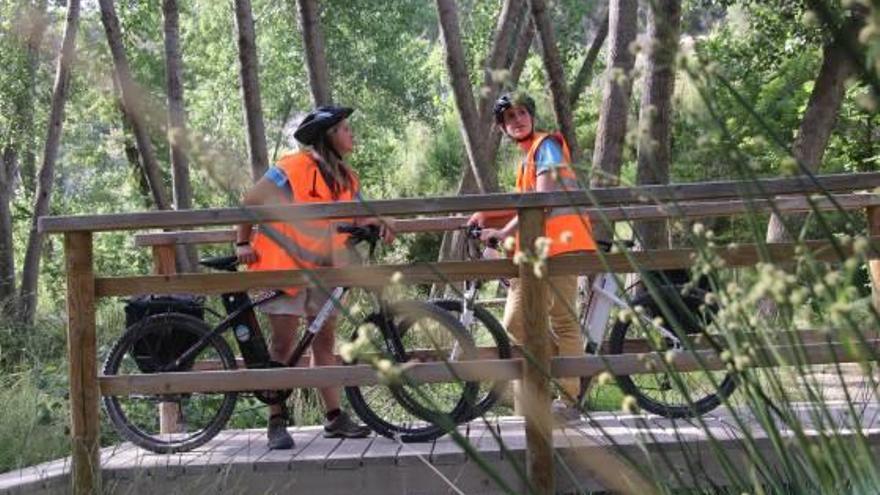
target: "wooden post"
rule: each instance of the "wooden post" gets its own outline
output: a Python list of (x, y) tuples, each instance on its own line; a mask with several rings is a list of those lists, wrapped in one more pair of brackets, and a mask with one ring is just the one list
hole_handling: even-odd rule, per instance
[(72, 465), (71, 472), (72, 492), (77, 495), (95, 494), (101, 491), (99, 439), (99, 403), (100, 393), (98, 384), (97, 367), (95, 302), (95, 280), (93, 268), (92, 234), (88, 232), (71, 232), (64, 235), (67, 276), (68, 346), (72, 450)]
[[(873, 259), (868, 261), (869, 271), (872, 282), (872, 299), (875, 309), (880, 313), (880, 259)], [(876, 236), (880, 235), (880, 207), (875, 206), (866, 208), (868, 236)]]
[[(171, 275), (176, 273), (176, 251), (174, 245), (156, 245), (152, 247), (154, 273), (158, 275)], [(180, 408), (178, 403), (174, 402), (162, 402), (158, 403), (160, 423), (160, 432), (164, 434), (171, 433), (179, 433), (181, 429), (178, 420), (180, 416)]]
[[(548, 326), (547, 287), (545, 280), (536, 276), (532, 263), (521, 263), (519, 273), (522, 295), (522, 316), (526, 331), (524, 346), (525, 364), (521, 392), (524, 396), (525, 427), (527, 446), (526, 462), (529, 481), (538, 494), (553, 494), (555, 489), (552, 435), (553, 421), (551, 411), (550, 369), (551, 349)], [(534, 252), (535, 240), (544, 234), (544, 212), (541, 208), (518, 210), (520, 242), (520, 249), (527, 252)]]

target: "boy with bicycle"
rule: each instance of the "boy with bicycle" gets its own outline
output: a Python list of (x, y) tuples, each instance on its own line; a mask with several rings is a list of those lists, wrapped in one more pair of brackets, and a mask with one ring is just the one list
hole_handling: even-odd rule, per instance
[[(497, 99), (493, 108), (496, 123), (508, 138), (515, 142), (522, 153), (522, 159), (517, 169), (516, 192), (548, 192), (580, 189), (570, 163), (570, 155), (566, 141), (560, 134), (535, 131), (535, 103), (531, 97), (523, 93), (508, 93)], [(577, 274), (549, 277), (548, 305), (551, 332), (557, 356), (579, 356), (584, 354), (584, 344), (576, 316)], [(549, 209), (546, 216), (544, 245), (548, 256), (595, 250), (589, 218), (571, 207)], [(514, 212), (477, 212), (470, 217), (468, 224), (483, 227), (481, 239), (487, 241), (494, 239), (504, 240), (517, 235), (518, 219)], [(517, 279), (513, 279), (509, 288), (503, 319), (504, 326), (518, 344), (525, 341), (525, 333), (521, 287)], [(580, 390), (580, 379), (576, 377), (558, 380), (562, 391), (561, 398), (553, 401), (554, 416), (559, 423), (566, 423), (581, 420), (577, 401)], [(520, 411), (524, 399), (518, 390), (515, 394), (516, 411)], [(501, 229), (485, 228), (487, 223), (496, 224), (506, 222)]]

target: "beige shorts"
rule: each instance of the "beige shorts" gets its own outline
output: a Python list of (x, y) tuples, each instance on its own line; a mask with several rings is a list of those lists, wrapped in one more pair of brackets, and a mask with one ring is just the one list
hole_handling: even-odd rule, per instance
[(295, 297), (286, 293), (264, 304), (258, 306), (259, 311), (268, 315), (291, 315), (309, 317), (316, 316), (328, 299), (328, 295), (324, 290), (308, 288), (300, 290)]

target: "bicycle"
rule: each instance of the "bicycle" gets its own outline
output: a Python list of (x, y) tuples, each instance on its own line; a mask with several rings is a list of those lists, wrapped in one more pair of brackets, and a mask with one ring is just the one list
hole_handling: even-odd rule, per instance
[[(595, 276), (590, 291), (579, 291), (580, 308), (578, 321), (585, 336), (585, 354), (592, 355), (692, 350), (696, 347), (714, 349), (720, 353), (724, 346), (709, 333), (713, 310), (704, 306), (702, 289), (692, 288), (681, 294), (685, 282), (677, 271), (653, 272), (655, 290), (659, 292), (659, 298), (653, 297), (649, 291), (643, 291), (628, 303), (623, 295), (632, 292), (633, 285), (622, 289), (613, 273), (600, 273)], [(733, 392), (737, 384), (732, 372), (722, 371), (710, 377), (707, 371), (683, 372), (668, 372), (659, 368), (657, 373), (615, 376), (616, 382), (623, 393), (634, 397), (641, 408), (658, 415), (673, 418), (700, 416), (719, 406), (722, 400)], [(478, 283), (467, 282), (461, 299), (438, 301), (440, 306), (460, 314), (459, 320), (473, 333), (473, 321), (478, 322), (494, 338), (500, 358), (509, 357), (510, 347), (504, 332), (504, 344), (498, 334), (504, 328), (493, 315), (477, 302)], [(480, 250), (472, 244), (481, 237), (481, 227), (465, 226), (468, 243), (466, 258), (481, 259)], [(474, 417), (491, 408), (503, 384), (495, 384), (490, 393), (484, 393), (478, 400)], [(608, 336), (608, 329), (614, 307), (619, 310), (639, 308), (632, 320), (615, 321)], [(664, 316), (663, 306), (669, 310), (672, 327), (655, 322), (655, 318)], [(577, 400), (582, 403), (590, 379), (586, 376), (582, 381), (581, 393)], [(697, 335), (709, 337), (699, 346), (690, 338)], [(612, 244), (599, 241), (599, 248), (609, 252)], [(497, 248), (498, 240), (493, 239), (490, 248)], [(633, 243), (624, 241), (624, 246), (633, 247)]]
[[(103, 367), (103, 375), (167, 373), (212, 369), (232, 370), (239, 366), (223, 334), (231, 330), (246, 368), (261, 369), (296, 365), (349, 289), (337, 286), (297, 343), (287, 363), (279, 363), (271, 360), (254, 308), (278, 298), (284, 291), (274, 290), (252, 299), (245, 291), (222, 294), (226, 317), (213, 312), (221, 321), (212, 327), (190, 311), (167, 311), (147, 316), (129, 327), (112, 347)], [(109, 418), (120, 435), (138, 446), (157, 453), (170, 453), (191, 450), (214, 438), (231, 418), (240, 392), (105, 396), (103, 402)], [(346, 387), (346, 394), (355, 413), (373, 430), (383, 435), (407, 441), (431, 440), (445, 434), (445, 429), (431, 421), (444, 414), (452, 418), (462, 417), (473, 403), (478, 385), (473, 382), (423, 385), (428, 391), (404, 381), (372, 387)], [(450, 314), (426, 302), (416, 301), (387, 302), (378, 294), (372, 293), (378, 309), (366, 317), (363, 325), (376, 327), (376, 349), (393, 363), (406, 363), (417, 358), (442, 360), (475, 359), (477, 351), (472, 338)], [(371, 257), (379, 236), (377, 227), (340, 226), (338, 230), (350, 234), (349, 247), (369, 241)], [(383, 418), (366, 398), (363, 389), (385, 389), (385, 397), (396, 404), (395, 417)], [(218, 270), (237, 272), (238, 261), (234, 255), (201, 260), (202, 265)], [(277, 404), (286, 400), (293, 390), (253, 391), (254, 397), (264, 404)], [(176, 411), (177, 432), (162, 433), (159, 405), (167, 411)]]
[[(644, 281), (621, 288), (614, 273), (600, 273), (596, 275), (587, 294), (581, 293), (580, 326), (585, 335), (585, 353), (594, 355), (642, 352), (692, 351), (698, 349), (711, 349), (720, 354), (725, 349), (718, 336), (710, 333), (715, 308), (704, 303), (705, 292), (699, 283), (689, 287), (687, 273), (684, 269), (641, 272), (642, 278), (651, 277), (655, 294), (651, 293)], [(616, 383), (624, 394), (634, 397), (639, 407), (652, 413), (669, 418), (680, 418), (700, 416), (718, 407), (724, 398), (732, 394), (737, 385), (735, 374), (726, 370), (714, 372), (699, 369), (692, 372), (673, 371), (659, 365), (656, 373), (615, 376)], [(621, 310), (633, 309), (632, 318), (619, 319), (613, 324), (607, 344), (607, 352), (603, 347), (608, 329), (608, 323), (614, 308)], [(606, 252), (611, 251), (612, 243), (599, 241), (599, 248)], [(632, 293), (634, 289), (640, 289), (631, 301), (624, 300), (624, 294)], [(581, 401), (589, 383), (588, 379), (582, 380)], [(634, 247), (633, 241), (622, 241), (623, 247)]]
[[(464, 280), (460, 297), (435, 299), (429, 302), (455, 315), (462, 325), (474, 339), (480, 353), (491, 359), (510, 359), (512, 355), (512, 347), (505, 328), (486, 307), (480, 304), (478, 300), (480, 290), (483, 286), (483, 280)], [(472, 408), (463, 417), (455, 419), (465, 422), (481, 416), (491, 409), (505, 390), (508, 382), (501, 381), (480, 384), (480, 390)], [(490, 249), (497, 253), (500, 244), (496, 238), (489, 241), (486, 252), (480, 249), (479, 242), (481, 228), (473, 226), (466, 227), (465, 238), (462, 247), (464, 259), (475, 260), (483, 259)], [(501, 280), (502, 285), (507, 281)]]

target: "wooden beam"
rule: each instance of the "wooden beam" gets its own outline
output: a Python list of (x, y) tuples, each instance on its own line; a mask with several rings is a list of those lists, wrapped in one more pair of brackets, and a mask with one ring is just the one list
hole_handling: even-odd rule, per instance
[(100, 417), (99, 406), (100, 395), (97, 374), (96, 320), (95, 313), (95, 292), (93, 266), (92, 234), (85, 232), (67, 233), (64, 238), (67, 279), (68, 348), (72, 454), (71, 480), (74, 494), (84, 494), (101, 493), (99, 438)]
[[(423, 263), (407, 265), (380, 265), (306, 270), (224, 273), (184, 274), (169, 276), (102, 277), (96, 279), (96, 292), (99, 297), (181, 293), (213, 294), (262, 288), (310, 286), (330, 288), (340, 286), (367, 287), (380, 287), (388, 284), (393, 275), (400, 273), (402, 283), (408, 284), (459, 281), (475, 279), (510, 278), (518, 276), (518, 268), (508, 259)], [(548, 260), (549, 275), (572, 274), (591, 274), (609, 271), (619, 273), (691, 267), (696, 251), (691, 249), (664, 250), (608, 254), (598, 253), (559, 256)], [(763, 248), (750, 244), (718, 249), (717, 254), (729, 267), (750, 266), (760, 261), (786, 263), (794, 258), (797, 244), (791, 243), (770, 244)], [(808, 241), (802, 244), (813, 258), (823, 261), (838, 261), (853, 254), (852, 247), (847, 245), (838, 253), (830, 242), (824, 241)], [(869, 251), (868, 258), (880, 258), (880, 236), (870, 238), (873, 250)]]
[[(281, 389), (373, 385), (380, 383), (377, 372), (368, 365), (351, 366), (325, 366), (314, 368), (239, 369), (235, 370), (105, 376), (98, 378), (102, 395), (155, 394), (249, 391)], [(660, 353), (648, 353), (571, 357), (556, 357), (551, 360), (550, 372), (553, 377), (594, 376), (606, 371), (614, 375), (627, 375), (655, 373), (666, 368), (679, 371), (720, 370), (728, 366), (711, 349), (692, 352), (682, 352), (674, 354), (671, 362), (667, 362), (667, 355)], [(777, 345), (764, 347), (759, 355), (754, 357), (749, 367), (766, 367), (871, 361), (880, 351), (880, 339), (868, 338), (865, 346), (848, 342), (812, 343), (799, 346)], [(493, 381), (518, 379), (522, 377), (523, 358), (463, 361), (447, 363), (437, 362), (408, 364), (403, 368), (407, 377), (418, 383), (437, 383), (458, 381)]]
[[(153, 267), (155, 275), (172, 275), (177, 273), (176, 260), (176, 250), (174, 245), (156, 245), (152, 247), (153, 261)], [(170, 401), (159, 403), (160, 432), (164, 434), (181, 432), (177, 419), (180, 415), (180, 408), (177, 402)]]
[[(589, 215), (594, 223), (600, 221), (603, 217), (610, 221), (628, 221), (673, 218), (689, 219), (742, 214), (756, 212), (769, 212), (772, 207), (783, 213), (798, 213), (814, 211), (834, 211), (860, 209), (872, 206), (880, 206), (880, 196), (872, 194), (835, 195), (831, 198), (786, 197), (771, 199), (757, 199), (750, 201), (706, 201), (659, 205), (624, 206), (601, 208), (590, 207), (584, 208), (584, 212)], [(196, 244), (229, 243), (235, 241), (235, 229), (217, 230), (161, 232), (134, 235), (135, 246), (148, 246), (174, 244)], [(445, 232), (463, 227), (466, 223), (467, 217), (461, 216), (447, 216), (396, 220), (395, 228), (398, 233), (423, 232)]]
[(818, 176), (813, 180), (803, 176), (742, 182), (733, 181), (582, 190), (560, 193), (497, 194), (386, 200), (359, 202), (316, 203), (305, 205), (274, 206), (177, 211), (159, 211), (119, 214), (40, 217), (38, 226), (41, 232), (100, 231), (223, 225), (277, 221), (295, 221), (318, 218), (341, 218), (383, 215), (398, 216), (536, 207), (603, 206), (692, 201), (702, 199), (720, 199), (764, 198), (786, 194), (806, 194), (848, 192), (869, 189), (880, 186), (880, 172)]
[(526, 453), (526, 468), (530, 484), (539, 493), (550, 494), (555, 493), (555, 483), (553, 453), (553, 419), (551, 409), (552, 395), (549, 374), (552, 355), (547, 302), (547, 286), (543, 274), (537, 272), (539, 266), (546, 261), (537, 258), (536, 240), (545, 234), (544, 209), (530, 209), (520, 209), (518, 213), (519, 249), (528, 254), (532, 261), (519, 264), (520, 299), (519, 314), (515, 315), (524, 325), (526, 330), (523, 351), (525, 359), (522, 384), (516, 397), (517, 407), (521, 407), (525, 417)]

